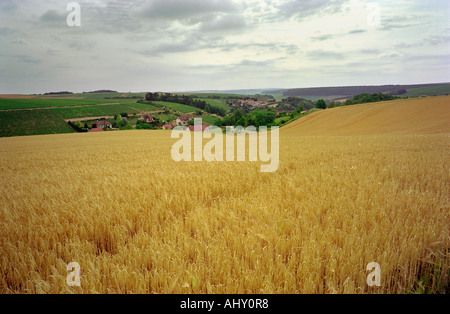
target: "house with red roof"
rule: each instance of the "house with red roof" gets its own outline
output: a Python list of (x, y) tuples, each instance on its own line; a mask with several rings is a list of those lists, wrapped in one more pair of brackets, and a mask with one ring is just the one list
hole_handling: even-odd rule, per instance
[(151, 115), (145, 115), (141, 117), (141, 120), (144, 120), (145, 123), (151, 123), (155, 121), (154, 117)]
[(201, 132), (205, 131), (206, 127), (207, 128), (209, 127), (206, 125), (198, 125), (194, 126), (192, 125), (188, 127), (191, 132)]
[(94, 128), (89, 130), (88, 132), (103, 132), (104, 130), (104, 129), (100, 127), (101, 128)]
[(177, 125), (186, 126), (188, 125), (189, 121), (190, 121), (193, 119), (189, 116), (181, 116), (176, 119), (176, 121)]
[(94, 124), (94, 128), (104, 128), (102, 129), (108, 128), (112, 128), (112, 124), (108, 121), (104, 120), (100, 121), (99, 121)]

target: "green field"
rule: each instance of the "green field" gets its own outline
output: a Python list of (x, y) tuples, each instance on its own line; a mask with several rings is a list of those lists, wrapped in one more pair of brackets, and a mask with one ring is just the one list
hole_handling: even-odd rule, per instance
[(287, 98), (281, 93), (264, 93), (272, 96), (277, 100), (281, 100), (285, 98)]
[(204, 116), (200, 117), (204, 120), (202, 121), (205, 122), (209, 124), (213, 124), (218, 118), (213, 116)]
[(155, 111), (159, 111), (162, 109), (148, 104), (134, 103), (132, 104), (127, 104), (128, 107), (139, 109), (141, 111), (148, 112)]
[(60, 115), (63, 119), (80, 118), (86, 117), (105, 116), (111, 116), (122, 113), (134, 114), (140, 112), (140, 110), (133, 109), (125, 105), (104, 105), (100, 106), (87, 106), (83, 107), (61, 108), (52, 109), (50, 110)]
[(145, 93), (124, 93), (116, 92), (114, 93), (93, 93), (79, 94), (75, 94), (75, 96), (76, 96), (86, 97), (86, 99), (100, 99), (109, 98), (120, 99), (124, 97), (129, 97), (138, 96), (142, 98), (146, 97), (145, 96)]
[[(229, 94), (221, 93), (180, 93), (180, 95), (189, 95), (197, 97), (202, 99), (210, 97), (219, 97), (221, 98), (234, 97), (238, 98), (243, 96), (247, 96), (248, 95), (235, 94), (227, 93)], [(250, 95), (247, 97), (251, 97), (251, 95)]]
[(59, 134), (64, 133), (73, 133), (75, 132), (64, 120), (61, 116), (51, 110), (34, 110), (30, 111), (26, 110), (18, 110), (14, 111), (4, 111), (0, 112), (0, 137), (22, 136), (27, 135)]
[[(123, 100), (127, 101), (128, 99), (123, 98), (137, 96), (143, 99), (145, 97), (145, 93), (131, 93), (111, 92), (108, 93), (83, 93), (73, 94), (51, 95), (40, 95), (35, 97), (38, 99), (45, 99), (52, 98), (56, 99), (65, 98), (69, 99), (72, 98), (90, 100), (103, 100), (106, 98), (110, 98), (116, 100)], [(139, 99), (130, 99), (130, 101), (136, 101)]]
[(414, 98), (412, 97), (429, 96), (435, 96), (446, 95), (450, 94), (450, 85), (445, 85), (443, 86), (437, 86), (427, 87), (412, 89), (407, 90), (407, 93), (403, 95), (399, 95), (402, 97), (409, 97)]
[(162, 121), (170, 122), (174, 121), (177, 117), (175, 115), (171, 114), (157, 114), (153, 116), (161, 120)]
[(174, 109), (182, 113), (190, 113), (199, 110), (198, 108), (192, 106), (188, 106), (181, 104), (168, 102), (156, 101), (155, 101), (151, 103), (153, 103), (157, 105)]
[(216, 107), (223, 108), (223, 109), (228, 111), (231, 108), (225, 102), (225, 100), (209, 99), (200, 99), (198, 100), (204, 101), (210, 105)]
[(114, 100), (100, 100), (96, 101), (92, 100), (70, 99), (0, 99), (0, 110), (17, 109), (29, 109), (38, 108), (61, 107), (65, 107), (82, 106), (102, 104), (115, 103), (123, 103), (125, 101)]

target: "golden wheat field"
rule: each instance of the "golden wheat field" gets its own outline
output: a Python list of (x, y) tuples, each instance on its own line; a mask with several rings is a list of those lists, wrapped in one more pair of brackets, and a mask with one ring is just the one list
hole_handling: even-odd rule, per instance
[[(174, 162), (169, 153), (175, 141), (169, 131), (131, 131), (8, 138), (0, 139), (1, 200), (0, 217), (0, 293), (253, 293), (257, 294), (338, 293), (398, 293), (445, 292), (449, 285), (450, 211), (449, 205), (450, 97), (438, 97), (336, 108), (312, 114), (280, 130), (280, 167), (276, 173), (260, 173), (260, 162)], [(366, 266), (373, 261), (381, 265), (381, 287), (368, 287)], [(69, 287), (66, 282), (70, 262), (80, 263), (81, 271), (81, 287)]]

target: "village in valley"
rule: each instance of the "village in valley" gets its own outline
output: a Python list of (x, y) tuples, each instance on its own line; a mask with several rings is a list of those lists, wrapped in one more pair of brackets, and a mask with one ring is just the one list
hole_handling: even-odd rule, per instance
[[(122, 130), (171, 130), (179, 126), (187, 127), (191, 131), (203, 131), (210, 126), (221, 127), (225, 133), (226, 126), (254, 126), (258, 128), (262, 126), (277, 126), (281, 127), (315, 111), (345, 105), (378, 101), (393, 100), (394, 96), (381, 93), (373, 94), (361, 94), (344, 100), (338, 99), (316, 99), (312, 100), (294, 96), (283, 97), (270, 95), (207, 94), (175, 94), (158, 92), (142, 94), (140, 99), (136, 100), (140, 96), (121, 94), (119, 100), (127, 99), (131, 101), (126, 105), (127, 110), (120, 113), (114, 113), (114, 116), (90, 116), (83, 118), (72, 118), (65, 120), (75, 131), (93, 133), (98, 132)], [(202, 119), (202, 126), (194, 126), (194, 119)], [(112, 97), (105, 97), (103, 99), (112, 101)]]
[[(145, 124), (150, 125), (154, 128), (152, 129), (157, 129), (170, 130), (178, 126), (187, 126), (190, 131), (194, 131), (194, 125), (189, 123), (194, 121), (191, 116), (181, 116), (176, 118), (173, 123), (168, 123), (164, 124), (160, 127), (159, 125), (168, 121), (161, 121), (157, 118), (152, 115), (147, 114), (142, 116), (138, 119), (138, 123), (136, 126)], [(94, 123), (91, 129), (87, 132), (102, 132), (108, 130), (116, 130), (118, 129), (113, 127), (113, 123), (106, 120), (101, 120)], [(209, 127), (206, 125), (202, 125), (202, 131)]]
[[(253, 125), (262, 125), (262, 119), (265, 125), (279, 125), (287, 122), (291, 118), (296, 118), (295, 113), (299, 114), (314, 108), (314, 103), (300, 98), (276, 99), (270, 95), (254, 95), (250, 96), (238, 95), (207, 95), (197, 96), (176, 95), (168, 93), (147, 93), (144, 98), (137, 101), (138, 105), (129, 105), (141, 108), (140, 112), (131, 113), (127, 112), (118, 113), (113, 116), (103, 116), (67, 119), (70, 126), (79, 132), (87, 132), (91, 133), (108, 131), (137, 129), (156, 130), (171, 130), (179, 126), (187, 127), (191, 131), (203, 131), (211, 125), (222, 127), (240, 125), (244, 126)], [(201, 118), (203, 122), (202, 126), (194, 126), (194, 119)]]

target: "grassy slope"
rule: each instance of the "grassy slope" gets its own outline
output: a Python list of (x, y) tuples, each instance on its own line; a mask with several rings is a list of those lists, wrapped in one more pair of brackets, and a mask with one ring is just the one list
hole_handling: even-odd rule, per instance
[(230, 108), (231, 107), (226, 104), (225, 104), (223, 100), (211, 99), (200, 99), (200, 100), (204, 101), (212, 106), (219, 107), (219, 108), (223, 108), (225, 110), (229, 110)]
[(17, 109), (23, 109), (42, 108), (55, 107), (78, 106), (92, 105), (112, 103), (124, 103), (120, 100), (105, 100), (103, 99), (99, 100), (65, 99), (0, 99), (0, 110)]
[(428, 87), (412, 89), (407, 90), (407, 93), (404, 95), (400, 95), (403, 97), (411, 97), (430, 96), (434, 96), (450, 94), (450, 85), (445, 85), (447, 86), (440, 86)]
[(49, 110), (34, 110), (32, 111), (14, 111), (0, 112), (0, 137), (5, 137), (29, 135), (53, 134), (64, 133), (71, 133), (75, 132), (63, 119), (61, 116)]
[(283, 128), (283, 132), (293, 132), (304, 135), (351, 135), (389, 133), (406, 133), (410, 132), (419, 133), (442, 133), (450, 131), (450, 95), (430, 98), (401, 100), (334, 108), (312, 114), (305, 117)]
[(183, 113), (190, 113), (199, 110), (198, 108), (192, 106), (188, 106), (176, 103), (167, 102), (159, 101), (152, 102), (158, 105), (174, 109), (179, 111)]
[(118, 114), (125, 112), (131, 114), (138, 113), (139, 110), (133, 109), (125, 105), (104, 105), (100, 106), (91, 106), (81, 107), (65, 108), (61, 108), (51, 109), (51, 111), (55, 112), (65, 119), (78, 118), (88, 117), (103, 116), (110, 116)]
[(162, 109), (148, 104), (132, 103), (134, 104), (127, 104), (128, 107), (139, 109), (139, 110), (147, 112), (155, 111), (159, 111)]
[(203, 116), (202, 117), (203, 122), (205, 122), (209, 124), (213, 124), (217, 119), (217, 117), (211, 116), (205, 116), (207, 115)]

